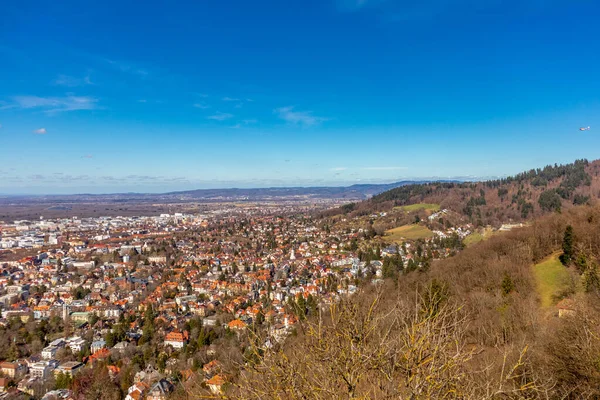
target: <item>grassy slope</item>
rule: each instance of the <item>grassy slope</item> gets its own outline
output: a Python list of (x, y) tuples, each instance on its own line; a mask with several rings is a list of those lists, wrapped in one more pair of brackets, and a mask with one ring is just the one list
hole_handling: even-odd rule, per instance
[(540, 298), (542, 307), (550, 307), (556, 304), (555, 295), (557, 294), (569, 284), (569, 273), (566, 267), (561, 264), (558, 258), (559, 254), (556, 253), (540, 263), (533, 266), (533, 271), (537, 286), (537, 290)]
[(414, 224), (416, 225), (405, 225), (386, 231), (386, 236), (383, 238), (391, 241), (398, 242), (404, 239), (414, 240), (419, 239), (431, 237), (435, 234), (425, 226)]
[(471, 246), (482, 241), (487, 240), (497, 233), (499, 233), (490, 228), (486, 228), (481, 230), (474, 232), (465, 238), (462, 242), (467, 246)]
[(464, 245), (466, 246), (470, 246), (484, 240), (484, 236), (480, 233), (478, 232), (474, 232), (466, 237), (463, 241)]
[(414, 204), (400, 207), (403, 211), (410, 212), (421, 210), (421, 209), (435, 211), (439, 211), (440, 207), (440, 205), (439, 204), (427, 203), (416, 203), (418, 204)]

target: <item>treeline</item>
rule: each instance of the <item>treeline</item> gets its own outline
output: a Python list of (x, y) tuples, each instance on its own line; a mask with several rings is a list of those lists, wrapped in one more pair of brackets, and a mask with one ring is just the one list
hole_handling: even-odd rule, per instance
[(581, 159), (569, 164), (560, 164), (548, 165), (543, 168), (532, 169), (528, 171), (504, 178), (495, 180), (490, 180), (483, 183), (488, 187), (496, 188), (514, 183), (530, 183), (534, 186), (546, 186), (551, 182), (558, 179), (564, 178), (565, 187), (571, 188), (575, 188), (579, 186), (585, 181), (591, 179), (584, 169), (590, 164), (587, 159)]
[(465, 184), (455, 183), (429, 183), (427, 184), (418, 184), (403, 186), (384, 192), (373, 197), (371, 201), (375, 203), (380, 203), (388, 201), (393, 201), (398, 205), (404, 205), (416, 199), (423, 200), (437, 191), (447, 189), (452, 189), (456, 187), (464, 187)]
[(352, 217), (368, 215), (374, 212), (389, 211), (394, 207), (422, 203), (437, 203), (466, 217), (477, 226), (490, 225), (498, 226), (503, 223), (526, 220), (574, 206), (586, 204), (600, 195), (599, 161), (590, 163), (588, 160), (582, 159), (569, 164), (561, 165), (549, 165), (543, 168), (533, 169), (507, 178), (478, 182), (466, 182), (462, 183), (440, 182), (402, 186), (377, 195), (367, 201), (349, 204), (323, 214), (324, 218), (342, 214)]

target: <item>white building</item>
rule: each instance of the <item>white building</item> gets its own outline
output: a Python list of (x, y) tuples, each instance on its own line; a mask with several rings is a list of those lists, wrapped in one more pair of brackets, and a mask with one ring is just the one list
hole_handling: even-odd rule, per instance
[(30, 366), (30, 375), (34, 378), (44, 379), (50, 376), (52, 368), (49, 362), (40, 361), (40, 362), (35, 363)]
[(62, 364), (55, 370), (56, 375), (57, 374), (61, 372), (68, 375), (72, 377), (81, 369), (84, 367), (84, 364), (80, 362), (74, 361), (70, 361)]
[(106, 347), (106, 342), (102, 339), (95, 341), (91, 344), (91, 353), (93, 354), (102, 349)]
[(41, 354), (43, 359), (48, 360), (54, 359), (58, 350), (58, 348), (53, 346), (47, 346), (47, 347), (43, 349)]
[(67, 347), (69, 347), (73, 353), (77, 353), (80, 352), (85, 349), (86, 345), (86, 341), (80, 337), (76, 336), (72, 337), (67, 340)]

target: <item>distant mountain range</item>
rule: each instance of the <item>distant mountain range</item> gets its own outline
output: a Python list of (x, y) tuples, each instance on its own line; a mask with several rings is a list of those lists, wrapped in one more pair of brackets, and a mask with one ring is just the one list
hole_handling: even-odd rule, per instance
[(310, 198), (333, 199), (347, 199), (352, 200), (369, 198), (380, 193), (402, 186), (413, 184), (420, 184), (428, 181), (400, 181), (387, 184), (358, 184), (342, 187), (282, 187), (260, 188), (252, 188), (242, 189), (238, 188), (222, 189), (204, 189), (166, 193), (162, 196), (173, 196), (179, 198), (199, 199), (208, 200), (230, 198), (236, 199), (263, 200), (282, 198)]
[[(0, 204), (12, 203), (23, 200), (29, 203), (55, 203), (100, 202), (115, 203), (138, 202), (184, 202), (205, 201), (209, 202), (218, 201), (257, 201), (280, 200), (325, 199), (336, 199), (352, 201), (364, 200), (376, 195), (402, 186), (427, 183), (427, 180), (417, 180), (411, 181), (408, 180), (385, 184), (357, 184), (349, 186), (335, 187), (287, 187), (251, 188), (202, 189), (155, 194), (145, 193), (88, 194), (60, 195), (36, 195), (8, 196), (0, 197)], [(448, 182), (459, 182), (457, 181), (444, 181)]]

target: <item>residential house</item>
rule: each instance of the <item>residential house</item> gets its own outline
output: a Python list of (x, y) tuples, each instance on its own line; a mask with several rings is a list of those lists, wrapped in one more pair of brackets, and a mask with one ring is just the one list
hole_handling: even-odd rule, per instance
[(125, 400), (141, 400), (145, 397), (144, 396), (148, 389), (148, 385), (143, 382), (139, 382), (129, 387), (127, 397), (126, 395)]
[(170, 382), (165, 379), (162, 379), (157, 382), (150, 388), (146, 397), (146, 400), (163, 400), (167, 399), (168, 395), (174, 390), (174, 386)]
[(224, 377), (222, 375), (218, 374), (216, 375), (215, 375), (210, 379), (206, 381), (206, 384), (209, 388), (213, 394), (221, 394), (223, 389), (223, 385), (224, 385), (226, 381)]
[(576, 314), (575, 302), (571, 299), (566, 298), (562, 300), (557, 304), (558, 312), (558, 316), (561, 318), (572, 316)]
[(27, 368), (25, 364), (20, 362), (9, 362), (5, 361), (0, 363), (0, 370), (4, 376), (11, 378), (16, 379), (23, 375), (27, 372)]
[(176, 330), (167, 334), (164, 341), (164, 345), (167, 346), (169, 345), (176, 349), (182, 349), (189, 339), (189, 333), (186, 331), (180, 332)]
[(240, 331), (245, 329), (247, 325), (242, 321), (240, 319), (237, 319), (233, 320), (227, 324), (228, 328), (235, 331)]
[(218, 360), (213, 360), (203, 365), (203, 371), (207, 377), (211, 377), (215, 375), (217, 373), (221, 371), (222, 365)]
[(95, 341), (91, 344), (91, 353), (93, 354), (106, 347), (106, 342), (102, 339)]
[(80, 352), (85, 349), (86, 345), (86, 341), (80, 337), (76, 336), (75, 336), (68, 339), (67, 338), (67, 342), (66, 346), (70, 348), (73, 353), (77, 353)]
[(59, 367), (55, 370), (55, 374), (61, 372), (72, 377), (82, 368), (84, 367), (84, 364), (80, 362), (74, 361), (69, 361), (57, 366)]

